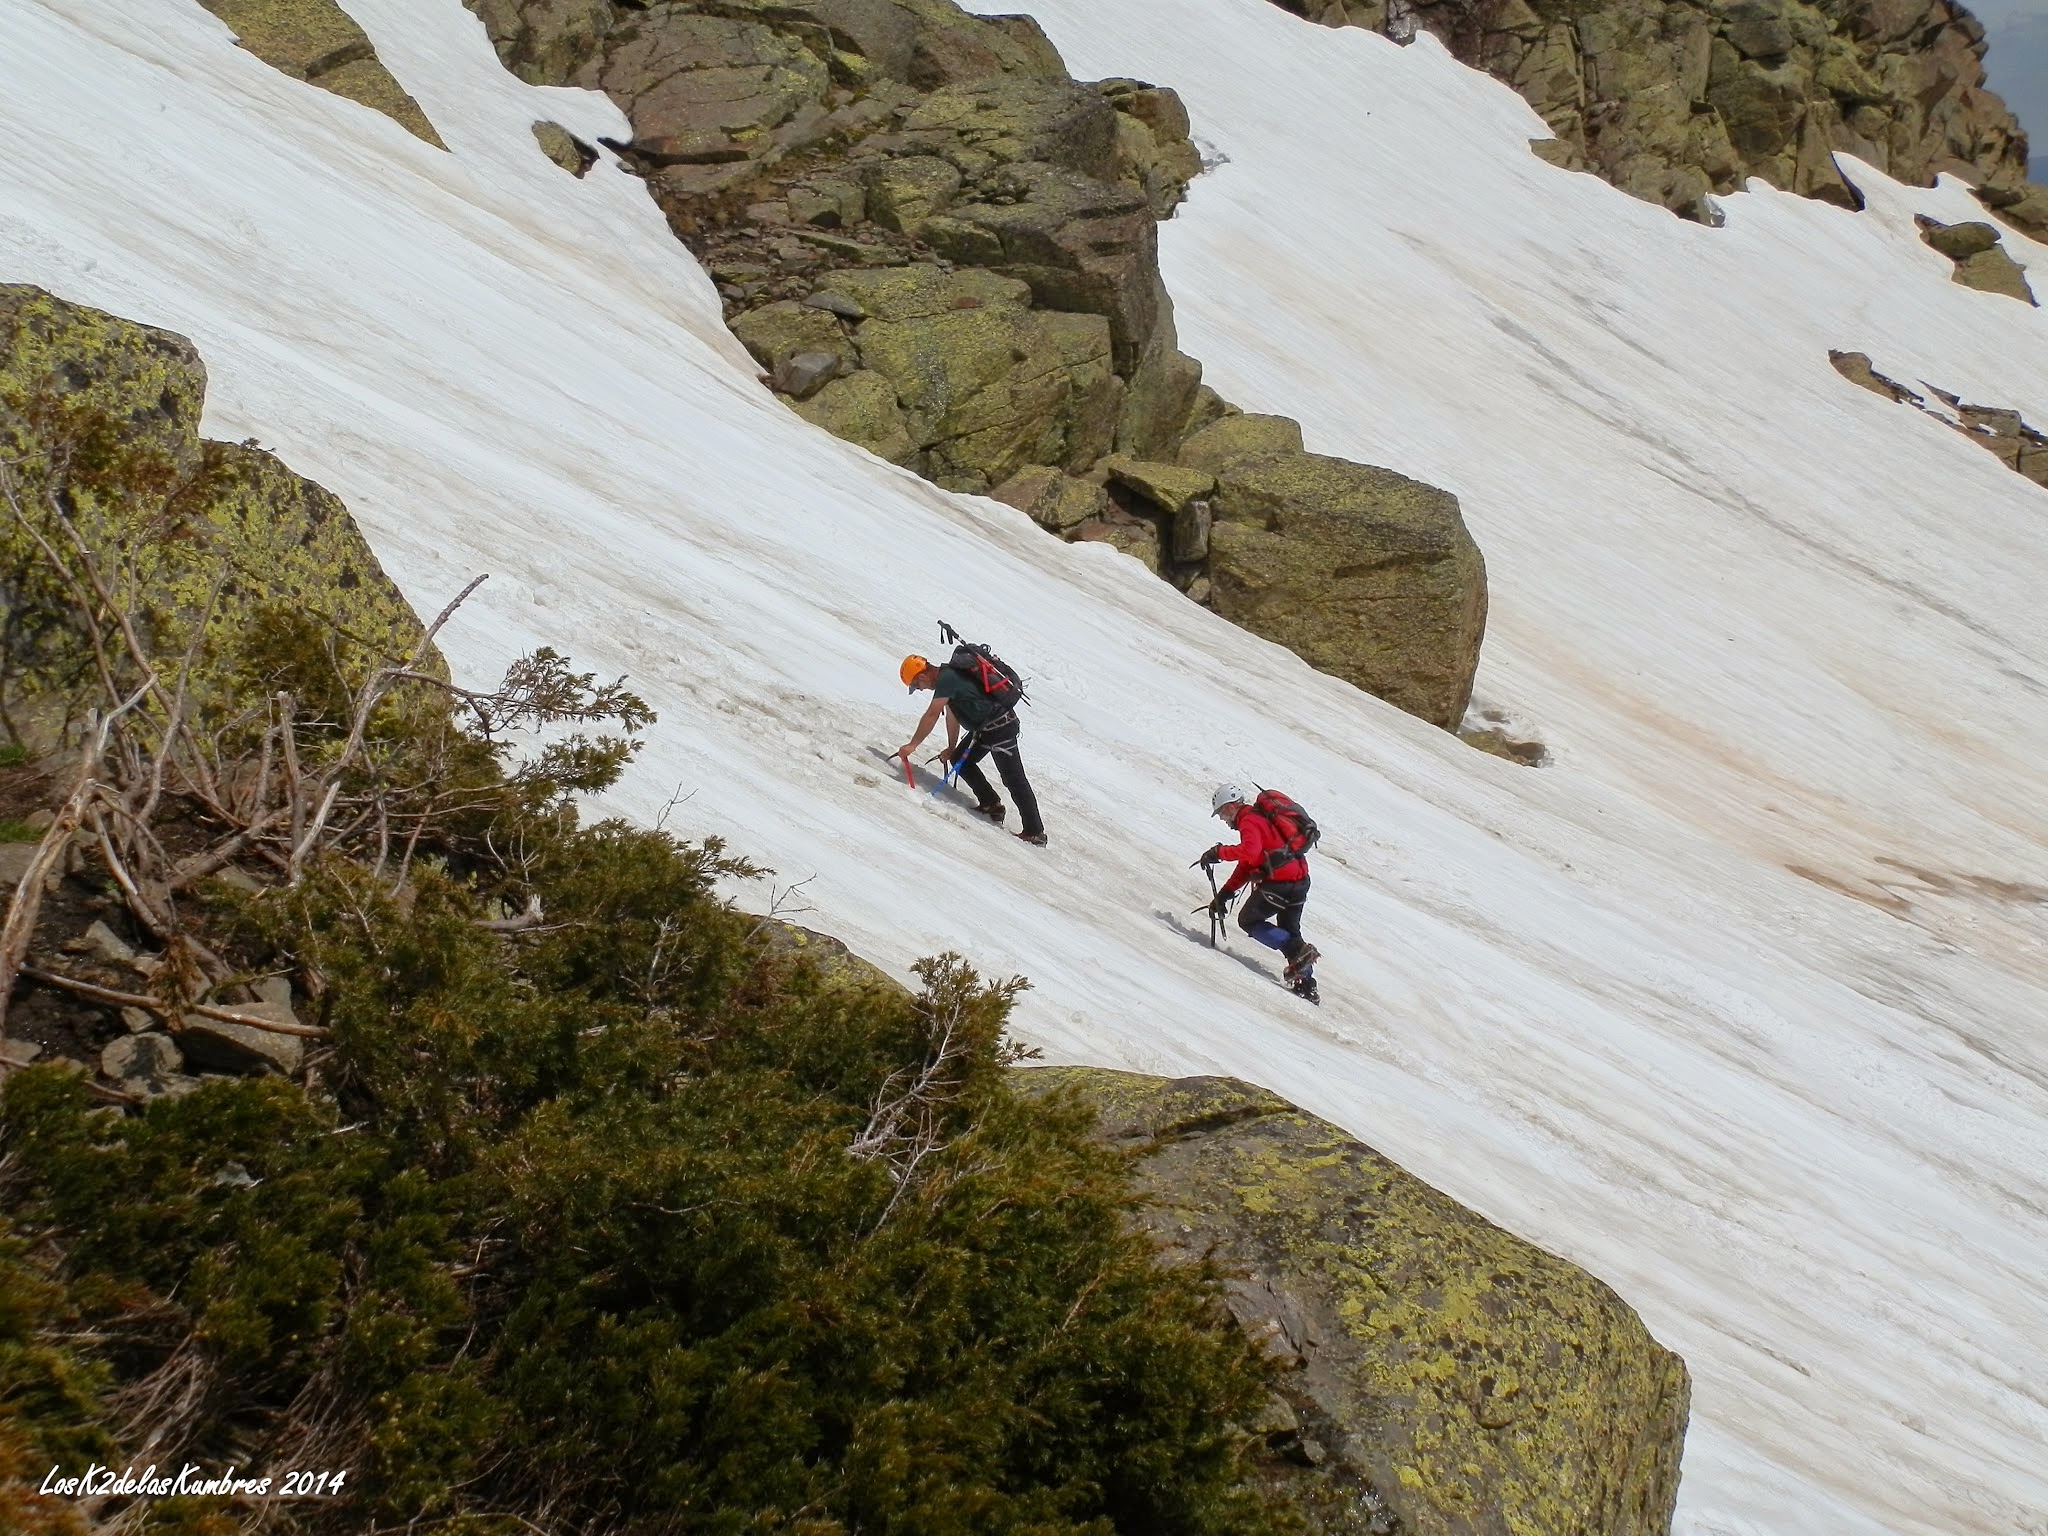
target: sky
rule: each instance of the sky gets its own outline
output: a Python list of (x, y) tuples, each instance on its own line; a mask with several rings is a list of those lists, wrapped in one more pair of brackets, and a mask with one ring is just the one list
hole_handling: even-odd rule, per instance
[(1981, 0), (1970, 7), (1987, 29), (1986, 71), (1988, 85), (2001, 95), (2029, 134), (2033, 178), (2038, 181), (2048, 177), (2048, 0)]

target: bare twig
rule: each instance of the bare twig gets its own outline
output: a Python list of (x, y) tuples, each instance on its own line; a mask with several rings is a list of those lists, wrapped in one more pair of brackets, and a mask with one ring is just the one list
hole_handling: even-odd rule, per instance
[(62, 988), (103, 1003), (141, 1009), (171, 1023), (188, 1014), (194, 1014), (278, 1034), (315, 1039), (327, 1038), (327, 1030), (314, 1026), (291, 1024), (211, 1005), (195, 1003), (170, 1004), (146, 994), (121, 991), (30, 964), (21, 964), (18, 974)]
[(5, 922), (0, 924), (0, 1040), (5, 1038), (6, 1020), (13, 987), (30, 943), (40, 911), (45, 882), (51, 870), (55, 868), (90, 799), (111, 732), (119, 719), (140, 703), (154, 683), (152, 675), (136, 693), (98, 721), (90, 748), (83, 754), (74, 788), (46, 831), (9, 902)]

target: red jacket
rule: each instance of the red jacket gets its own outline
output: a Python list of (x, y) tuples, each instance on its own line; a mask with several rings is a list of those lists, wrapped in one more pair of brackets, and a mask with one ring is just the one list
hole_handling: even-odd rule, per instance
[(1233, 860), (1239, 865), (1221, 889), (1228, 893), (1256, 880), (1294, 881), (1306, 878), (1308, 873), (1305, 859), (1297, 856), (1281, 864), (1268, 875), (1262, 870), (1266, 854), (1283, 848), (1284, 840), (1268, 818), (1247, 807), (1239, 816), (1235, 830), (1239, 840), (1235, 845), (1219, 845), (1217, 851), (1224, 860)]

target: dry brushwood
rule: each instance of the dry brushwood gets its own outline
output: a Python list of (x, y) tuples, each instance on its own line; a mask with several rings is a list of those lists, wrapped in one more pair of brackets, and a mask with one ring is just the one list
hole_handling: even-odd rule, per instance
[[(247, 707), (202, 677), (209, 622), (230, 574), (223, 563), (201, 612), (159, 622), (133, 562), (117, 550), (95, 550), (69, 513), (61, 473), (52, 474), (33, 497), (0, 459), (0, 500), (64, 607), (99, 705), (88, 713), (72, 787), (0, 919), (0, 1039), (16, 980), (24, 976), (104, 1003), (143, 1008), (171, 1024), (192, 1012), (266, 1030), (317, 1038), (325, 1032), (245, 1014), (207, 1000), (235, 979), (234, 969), (203, 942), (184, 904), (197, 885), (233, 866), (264, 871), (270, 885), (293, 887), (325, 858), (353, 857), (395, 891), (439, 832), (466, 816), (490, 811), (523, 787), (559, 794), (596, 785), (630, 750), (630, 742), (570, 737), (504, 777), (473, 771), (478, 751), (501, 762), (511, 736), (547, 724), (617, 720), (631, 732), (653, 716), (621, 683), (598, 685), (547, 649), (516, 661), (496, 691), (461, 689), (432, 671), (434, 638), (486, 577), (476, 576), (419, 632), (406, 654), (369, 667), (351, 683), (336, 631), (323, 641), (335, 682), (326, 712), (282, 689)], [(120, 992), (28, 962), (45, 885), (69, 855), (101, 866), (135, 923), (163, 949), (149, 995)], [(167, 665), (150, 641), (183, 623), (191, 638)], [(522, 915), (488, 925), (510, 934), (540, 929), (537, 904)], [(181, 836), (163, 835), (175, 815)]]

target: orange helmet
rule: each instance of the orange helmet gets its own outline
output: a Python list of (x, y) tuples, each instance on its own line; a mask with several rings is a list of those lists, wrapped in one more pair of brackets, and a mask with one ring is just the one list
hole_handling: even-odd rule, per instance
[(904, 658), (899, 673), (900, 678), (910, 691), (915, 691), (916, 680), (930, 665), (927, 659), (921, 655), (911, 654)]

